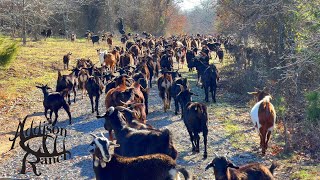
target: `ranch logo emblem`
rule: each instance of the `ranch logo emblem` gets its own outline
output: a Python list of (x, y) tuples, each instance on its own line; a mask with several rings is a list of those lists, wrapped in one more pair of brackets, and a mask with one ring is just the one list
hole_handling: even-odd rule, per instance
[[(26, 171), (26, 163), (29, 163), (32, 167), (33, 171), (35, 175), (39, 176), (42, 174), (37, 172), (36, 165), (38, 163), (45, 164), (49, 164), (58, 163), (62, 160), (67, 160), (67, 155), (69, 155), (68, 159), (72, 158), (71, 157), (71, 153), (65, 149), (65, 138), (67, 135), (67, 130), (63, 128), (55, 127), (57, 126), (46, 125), (45, 122), (40, 122), (40, 125), (36, 127), (33, 127), (33, 120), (32, 120), (30, 128), (28, 128), (24, 131), (26, 121), (29, 116), (26, 116), (22, 122), (20, 121), (15, 134), (14, 138), (8, 140), (13, 141), (13, 142), (10, 150), (14, 149), (15, 142), (18, 136), (20, 139), (20, 143), (19, 141), (20, 146), (26, 153), (23, 158), (22, 163), (22, 168), (20, 173), (25, 175)], [(37, 148), (31, 148), (29, 140), (34, 138), (42, 138), (42, 143), (38, 149), (39, 150), (34, 150)], [(58, 151), (57, 146), (62, 144), (57, 142), (59, 136), (63, 138), (62, 146), (63, 146), (61, 151)], [(53, 150), (49, 152), (47, 144), (53, 145)], [(29, 155), (33, 155), (35, 158), (28, 158)], [(29, 161), (28, 159), (33, 159)], [(50, 143), (53, 141), (53, 144)]]

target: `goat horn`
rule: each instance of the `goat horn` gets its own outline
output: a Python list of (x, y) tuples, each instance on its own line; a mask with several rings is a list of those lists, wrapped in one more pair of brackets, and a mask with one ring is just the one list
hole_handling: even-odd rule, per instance
[(95, 138), (99, 138), (97, 136), (91, 133), (89, 134)]
[(101, 134), (101, 136), (105, 138), (104, 134), (102, 133), (104, 132), (99, 133)]

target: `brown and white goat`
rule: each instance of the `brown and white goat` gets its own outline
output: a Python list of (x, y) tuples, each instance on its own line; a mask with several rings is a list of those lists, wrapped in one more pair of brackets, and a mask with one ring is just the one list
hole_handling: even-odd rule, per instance
[(162, 98), (164, 106), (164, 112), (166, 112), (169, 108), (170, 110), (171, 98), (170, 92), (173, 81), (171, 74), (167, 73), (164, 73), (160, 78), (159, 76), (158, 82), (159, 96)]
[(268, 147), (268, 143), (270, 139), (271, 133), (273, 130), (275, 125), (276, 119), (276, 113), (274, 107), (271, 103), (270, 101), (272, 98), (270, 94), (266, 93), (262, 90), (261, 92), (260, 90), (256, 92), (248, 92), (248, 94), (252, 94), (253, 95), (257, 98), (257, 102), (253, 107), (251, 110), (250, 115), (253, 123), (260, 136), (260, 146), (262, 149), (262, 154), (264, 155)]

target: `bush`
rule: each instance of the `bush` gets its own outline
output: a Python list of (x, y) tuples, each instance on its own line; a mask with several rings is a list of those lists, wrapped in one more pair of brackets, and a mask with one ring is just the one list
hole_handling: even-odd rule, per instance
[(8, 38), (2, 37), (0, 37), (0, 65), (1, 67), (5, 67), (9, 65), (9, 63), (13, 60), (15, 55), (16, 55), (18, 49), (17, 44), (17, 42)]

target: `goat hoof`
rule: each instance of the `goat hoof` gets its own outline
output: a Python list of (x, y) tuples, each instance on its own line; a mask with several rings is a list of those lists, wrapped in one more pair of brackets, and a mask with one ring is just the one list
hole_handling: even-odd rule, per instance
[(199, 153), (200, 152), (199, 149), (196, 149), (196, 152)]
[(196, 152), (194, 147), (193, 149), (192, 147), (192, 152)]
[(203, 156), (204, 159), (208, 158), (207, 157), (207, 153), (205, 152)]

